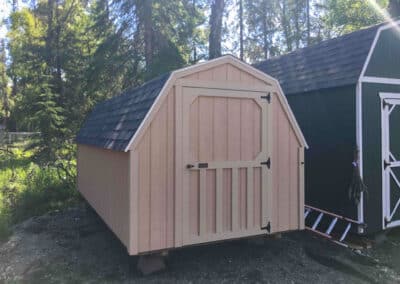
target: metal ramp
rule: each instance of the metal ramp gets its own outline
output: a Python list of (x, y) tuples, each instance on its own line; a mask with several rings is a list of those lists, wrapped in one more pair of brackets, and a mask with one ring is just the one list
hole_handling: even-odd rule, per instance
[[(317, 234), (328, 239), (337, 244), (346, 247), (350, 247), (350, 244), (346, 240), (349, 232), (352, 227), (357, 228), (360, 226), (364, 226), (364, 224), (352, 219), (347, 218), (321, 209), (306, 205), (305, 206), (304, 218), (305, 220), (305, 229)], [(322, 229), (322, 221), (326, 227)], [(313, 214), (314, 218), (310, 218)]]

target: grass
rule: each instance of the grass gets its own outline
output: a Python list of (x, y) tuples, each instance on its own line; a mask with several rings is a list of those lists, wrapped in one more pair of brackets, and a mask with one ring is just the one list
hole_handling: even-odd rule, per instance
[(75, 186), (74, 174), (76, 162), (71, 160), (69, 163), (58, 162), (68, 166), (72, 176), (67, 176), (65, 173), (54, 166), (40, 166), (33, 161), (34, 149), (26, 150), (26, 143), (17, 143), (9, 146), (5, 152), (1, 146), (0, 157), (0, 240), (6, 240), (10, 234), (13, 225), (30, 217), (41, 215), (47, 212), (64, 208), (78, 202), (79, 198)]

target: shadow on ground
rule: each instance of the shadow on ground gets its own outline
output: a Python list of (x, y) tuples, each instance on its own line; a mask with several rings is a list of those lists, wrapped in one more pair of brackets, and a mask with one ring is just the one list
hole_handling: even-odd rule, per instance
[(0, 281), (39, 283), (68, 283), (72, 282), (101, 283), (128, 283), (133, 282), (162, 283), (201, 283), (205, 282), (224, 283), (266, 283), (400, 283), (400, 231), (392, 231), (385, 241), (376, 245), (371, 249), (358, 252), (343, 248), (315, 237), (306, 232), (286, 233), (281, 239), (266, 238), (262, 243), (243, 240), (193, 247), (172, 251), (167, 260), (168, 270), (157, 274), (145, 277), (135, 270), (137, 258), (128, 256), (124, 247), (93, 211), (81, 206), (31, 219), (15, 227), (13, 236), (0, 247)]

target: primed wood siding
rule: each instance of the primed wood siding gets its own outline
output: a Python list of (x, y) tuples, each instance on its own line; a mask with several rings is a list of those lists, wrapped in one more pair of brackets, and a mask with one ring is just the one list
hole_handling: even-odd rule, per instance
[[(174, 169), (186, 167), (179, 160), (183, 136), (189, 137), (190, 156), (195, 161), (220, 162), (251, 161), (256, 159), (262, 148), (260, 133), (262, 128), (260, 99), (256, 94), (254, 99), (228, 96), (233, 91), (225, 90), (227, 97), (209, 97), (201, 96), (193, 102), (187, 114), (183, 110), (182, 101), (177, 99), (186, 94), (181, 85), (175, 85), (161, 103), (152, 120), (148, 121), (144, 132), (133, 150), (133, 157), (137, 157), (137, 166), (131, 167), (137, 177), (131, 188), (137, 197), (137, 208), (132, 208), (131, 215), (138, 227), (131, 229), (135, 247), (131, 249), (132, 254), (152, 252), (187, 245), (265, 234), (261, 227), (266, 220), (262, 212), (262, 189), (263, 172), (268, 170), (258, 162), (256, 166), (225, 168), (219, 167), (192, 171), (187, 177), (187, 183), (183, 182), (184, 171), (178, 172)], [(273, 120), (271, 133), (273, 146), (272, 167), (273, 185), (268, 190), (273, 190), (273, 212), (271, 218), (272, 232), (300, 229), (300, 188), (299, 150), (304, 151), (299, 142), (282, 106), (274, 93), (272, 97), (271, 117)], [(244, 86), (270, 86), (228, 63), (185, 77), (190, 80), (244, 83)], [(189, 131), (181, 133), (184, 123), (189, 125)], [(263, 99), (261, 104), (268, 104)]]
[(246, 72), (228, 63), (222, 65), (203, 71), (191, 74), (191, 75), (184, 77), (184, 79), (209, 81), (224, 82), (229, 82), (242, 83), (254, 86), (264, 86), (268, 84), (258, 79)]
[[(274, 231), (284, 231), (301, 229), (299, 219), (300, 205), (302, 208), (305, 204), (300, 204), (301, 198), (300, 194), (304, 194), (301, 189), (299, 176), (301, 172), (300, 168), (299, 153), (300, 143), (297, 139), (294, 131), (278, 99), (272, 95), (273, 113), (273, 150), (272, 155), (273, 185), (273, 214), (272, 223), (274, 227)], [(302, 147), (300, 150), (305, 151)]]
[(119, 152), (83, 145), (78, 145), (78, 190), (101, 217), (112, 231), (113, 231), (127, 248), (129, 244), (129, 153)]
[(175, 139), (174, 122), (174, 93), (171, 91), (147, 129), (140, 142), (134, 150), (139, 160), (138, 167), (138, 188), (138, 208), (132, 210), (132, 214), (138, 214), (138, 252), (140, 253), (174, 247), (174, 198), (175, 194), (174, 189), (174, 143)]

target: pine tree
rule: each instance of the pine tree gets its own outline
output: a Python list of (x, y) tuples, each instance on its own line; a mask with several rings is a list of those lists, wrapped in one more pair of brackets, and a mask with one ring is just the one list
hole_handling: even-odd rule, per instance
[(225, 0), (213, 0), (211, 6), (211, 11), (209, 23), (210, 28), (209, 41), (209, 59), (212, 59), (221, 56), (222, 52), (221, 50), (222, 28), (222, 23), (225, 4)]

